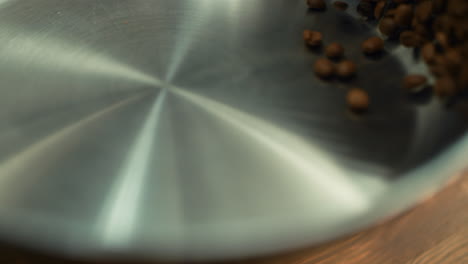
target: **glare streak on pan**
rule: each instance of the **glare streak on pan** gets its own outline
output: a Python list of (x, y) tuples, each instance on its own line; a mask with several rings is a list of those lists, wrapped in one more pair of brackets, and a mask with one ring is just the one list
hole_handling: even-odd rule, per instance
[(0, 0), (0, 6), (6, 3), (11, 2), (10, 0)]
[[(14, 33), (6, 34), (13, 36), (3, 46), (3, 53), (14, 63), (21, 62), (35, 67), (47, 69), (57, 69), (61, 71), (66, 71), (78, 74), (87, 74), (91, 76), (95, 75), (122, 79), (136, 82), (140, 84), (159, 86), (161, 82), (158, 78), (133, 68), (130, 66), (92, 50), (86, 46), (79, 46), (79, 44), (73, 44), (49, 35), (38, 35), (33, 32), (29, 32), (29, 34), (20, 34)], [(33, 62), (30, 58), (36, 58)]]
[[(130, 104), (146, 95), (146, 92), (144, 95), (140, 94), (116, 103), (100, 111), (78, 121), (54, 133), (42, 140), (41, 140), (13, 157), (0, 164), (0, 187), (1, 192), (15, 192), (15, 188), (10, 184), (6, 184), (5, 181), (23, 175), (22, 171), (31, 167), (42, 168), (46, 167), (47, 161), (43, 158), (47, 158), (52, 165), (54, 161), (54, 157), (61, 154), (60, 150), (63, 149), (57, 146), (66, 146), (65, 141), (68, 141), (72, 138), (80, 138), (76, 135), (83, 129), (85, 130), (88, 125), (98, 121), (117, 110)], [(30, 164), (30, 167), (25, 168), (24, 164)], [(41, 166), (32, 166), (35, 164), (41, 164)], [(8, 187), (8, 189), (1, 188), (2, 187)], [(54, 152), (50, 150), (59, 150)], [(31, 175), (25, 173), (28, 177)], [(21, 181), (17, 181), (16, 182), (21, 183)]]
[(242, 5), (239, 0), (227, 0), (227, 4), (229, 12), (228, 13), (228, 17), (229, 21), (233, 26), (230, 27), (233, 28), (238, 28), (236, 27), (240, 19), (238, 15), (239, 14), (241, 5)]
[(287, 132), (266, 122), (239, 111), (228, 106), (179, 88), (173, 88), (173, 92), (198, 106), (238, 130), (257, 141), (277, 155), (294, 166), (300, 172), (300, 175), (306, 175), (311, 185), (319, 186), (328, 192), (331, 198), (353, 210), (357, 211), (366, 210), (370, 205), (369, 199), (346, 177), (346, 173), (340, 170), (338, 166), (334, 163), (333, 159), (318, 147), (314, 146)]
[(123, 246), (122, 243), (127, 243), (130, 241), (129, 237), (132, 233), (138, 213), (140, 202), (140, 198), (145, 181), (145, 178), (148, 174), (149, 163), (152, 156), (151, 153), (154, 146), (159, 119), (164, 103), (167, 92), (164, 88), (154, 104), (145, 121), (145, 123), (139, 134), (133, 147), (129, 153), (128, 159), (121, 172), (115, 185), (112, 190), (104, 209), (98, 230), (104, 230), (103, 237), (105, 243), (112, 246)]
[(195, 23), (189, 19), (182, 20), (181, 28), (184, 30), (178, 30), (177, 41), (171, 57), (170, 62), (168, 66), (166, 75), (164, 79), (167, 83), (171, 83), (174, 79), (177, 72), (179, 68), (182, 64), (184, 60), (188, 55), (190, 48), (197, 37), (196, 36), (197, 31), (201, 29), (205, 26), (206, 20), (205, 18), (210, 17), (207, 13), (212, 11), (211, 5), (214, 5), (213, 0), (199, 0), (194, 7), (195, 9), (191, 11), (193, 16), (197, 17), (197, 23)]

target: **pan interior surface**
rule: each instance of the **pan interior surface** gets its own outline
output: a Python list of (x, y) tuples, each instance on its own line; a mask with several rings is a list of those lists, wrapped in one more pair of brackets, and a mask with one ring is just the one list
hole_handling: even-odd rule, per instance
[[(267, 253), (323, 241), (348, 233), (409, 206), (426, 193), (435, 190), (464, 165), (468, 145), (466, 112), (448, 107), (428, 94), (409, 96), (400, 88), (402, 79), (407, 73), (426, 72), (425, 67), (414, 58), (412, 50), (388, 43), (385, 55), (375, 61), (360, 53), (360, 42), (376, 34), (374, 27), (358, 18), (352, 3), (348, 12), (332, 11), (310, 14), (302, 0), (81, 0), (2, 0), (0, 5), (0, 235), (8, 241), (68, 254), (85, 255), (119, 253), (170, 258), (180, 256), (191, 259), (234, 257)], [(358, 77), (349, 82), (321, 81), (312, 74), (312, 63), (323, 54), (305, 49), (301, 36), (305, 28), (323, 31), (325, 43), (341, 42), (346, 50), (346, 56), (359, 64)], [(370, 111), (361, 117), (348, 113), (344, 99), (350, 87), (360, 87), (368, 91), (372, 99)]]

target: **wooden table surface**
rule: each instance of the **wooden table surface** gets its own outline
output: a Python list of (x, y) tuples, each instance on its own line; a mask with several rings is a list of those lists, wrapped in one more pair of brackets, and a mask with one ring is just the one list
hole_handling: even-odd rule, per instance
[[(410, 211), (404, 213), (396, 218), (346, 238), (326, 244), (269, 257), (230, 262), (230, 264), (383, 264), (468, 264), (468, 172), (451, 183), (441, 192), (430, 198)], [(100, 261), (86, 262), (75, 260), (68, 260), (47, 256), (8, 246), (3, 246), (0, 250), (0, 263), (11, 264), (111, 264), (116, 262), (104, 262)], [(126, 263), (139, 264), (140, 262), (133, 261)], [(152, 262), (148, 264), (161, 264)]]

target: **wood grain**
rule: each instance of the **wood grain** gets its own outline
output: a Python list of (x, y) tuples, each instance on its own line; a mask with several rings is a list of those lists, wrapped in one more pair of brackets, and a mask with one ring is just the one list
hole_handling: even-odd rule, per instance
[[(396, 218), (364, 231), (346, 238), (319, 246), (304, 249), (279, 255), (246, 260), (231, 261), (227, 264), (382, 264), (468, 264), (468, 172), (455, 181), (448, 185), (443, 191), (411, 210)], [(113, 264), (118, 262), (93, 261), (89, 262), (48, 256), (13, 247), (3, 246), (0, 250), (0, 263), (16, 264)], [(138, 264), (144, 262), (131, 261), (127, 263)], [(148, 264), (163, 264), (157, 261)]]

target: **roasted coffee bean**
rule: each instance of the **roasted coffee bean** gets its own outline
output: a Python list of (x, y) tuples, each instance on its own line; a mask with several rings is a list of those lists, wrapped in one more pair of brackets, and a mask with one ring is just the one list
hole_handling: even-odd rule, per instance
[(426, 0), (418, 3), (415, 9), (415, 15), (417, 19), (421, 22), (426, 22), (431, 18), (433, 10), (433, 1), (431, 0)]
[(391, 1), (397, 4), (400, 4), (409, 2), (409, 0), (393, 0)]
[(444, 12), (446, 8), (446, 6), (447, 0), (433, 0), (433, 9), (434, 13), (438, 14)]
[(345, 51), (342, 45), (338, 43), (331, 43), (326, 47), (325, 52), (326, 56), (330, 58), (337, 59), (343, 57)]
[(463, 17), (467, 15), (468, 13), (468, 2), (465, 0), (451, 0), (447, 1), (447, 10), (450, 15), (458, 17)]
[(466, 64), (462, 66), (461, 67), (458, 80), (460, 87), (460, 89), (464, 90), (468, 90), (468, 64)]
[(448, 64), (444, 55), (438, 54), (434, 57), (434, 62), (431, 66), (430, 64), (430, 70), (435, 72), (433, 74), (437, 77), (439, 77), (449, 75), (449, 71)]
[(339, 78), (344, 79), (349, 79), (353, 77), (356, 73), (357, 69), (357, 65), (352, 61), (348, 60), (346, 60), (339, 62), (336, 66), (336, 73)]
[(387, 17), (394, 18), (396, 14), (396, 9), (394, 8), (392, 9), (387, 10), (387, 11), (384, 15), (384, 17)]
[(307, 4), (310, 9), (318, 11), (322, 11), (326, 9), (326, 4), (324, 0), (307, 0)]
[(459, 51), (463, 56), (468, 57), (468, 45), (459, 45), (458, 48)]
[(457, 41), (468, 41), (468, 16), (467, 14), (467, 18), (454, 20), (456, 25), (453, 29), (454, 37), (455, 37)]
[(306, 41), (307, 42), (311, 37), (313, 33), (313, 31), (309, 30), (304, 30), (303, 33), (303, 37), (304, 41)]
[(323, 36), (321, 32), (309, 30), (305, 30), (303, 33), (303, 37), (306, 44), (311, 47), (317, 47), (322, 45), (323, 37)]
[(462, 57), (458, 51), (454, 49), (449, 49), (451, 50), (447, 50), (444, 55), (446, 65), (449, 71), (453, 72), (457, 72), (460, 68), (463, 62), (463, 58)]
[(437, 64), (431, 64), (433, 65), (429, 65), (429, 70), (431, 74), (437, 78), (439, 78), (446, 75), (446, 68), (445, 70), (444, 66)]
[(430, 31), (425, 24), (419, 23), (417, 23), (413, 25), (413, 29), (415, 33), (416, 33), (425, 41), (429, 41), (432, 37), (432, 35)]
[(429, 65), (429, 69), (432, 74), (436, 77), (439, 78), (445, 76), (449, 74), (447, 66), (445, 60), (444, 56), (440, 55), (436, 55), (432, 64)]
[(359, 88), (354, 88), (350, 90), (349, 89), (348, 95), (347, 93), (346, 99), (348, 106), (352, 111), (357, 112), (361, 112), (365, 111), (369, 108), (370, 102), (370, 100), (369, 96), (367, 92)]
[(436, 17), (433, 24), (433, 30), (436, 32), (448, 32), (450, 29), (452, 21), (451, 21), (452, 19), (447, 14), (443, 14)]
[(374, 2), (368, 1), (360, 1), (357, 7), (357, 11), (361, 16), (369, 18), (373, 18), (375, 6), (376, 5)]
[(398, 30), (398, 26), (393, 18), (386, 17), (381, 20), (379, 24), (379, 29), (381, 33), (387, 36), (391, 36), (389, 37), (396, 35), (396, 34)]
[(347, 10), (349, 5), (348, 4), (348, 3), (341, 1), (335, 1), (333, 4), (333, 5), (336, 9), (341, 11), (345, 11)]
[(424, 45), (421, 51), (423, 59), (424, 59), (426, 63), (430, 64), (433, 63), (436, 55), (436, 50), (434, 44), (430, 43), (428, 43)]
[(455, 81), (451, 78), (447, 76), (444, 76), (444, 77), (437, 79), (434, 88), (435, 93), (440, 97), (447, 97), (455, 95), (457, 91), (457, 87)]
[(395, 17), (395, 22), (400, 26), (409, 26), (411, 23), (413, 16), (413, 9), (412, 5), (406, 4), (401, 4), (397, 7)]
[(380, 19), (382, 17), (383, 13), (384, 10), (386, 5), (386, 1), (384, 0), (380, 0), (382, 1), (377, 2), (376, 6), (374, 10), (374, 16), (376, 19)]
[(404, 78), (403, 83), (403, 88), (409, 91), (413, 92), (418, 91), (424, 87), (427, 83), (427, 77), (423, 76), (425, 75), (412, 74), (414, 75), (409, 75)]
[(435, 40), (436, 38), (437, 42), (442, 48), (447, 49), (449, 46), (449, 40), (446, 34), (442, 32), (437, 32), (435, 35)]
[(414, 27), (412, 28), (416, 27), (416, 26), (421, 24), (423, 22), (420, 22), (414, 15), (411, 23), (411, 27)]
[(422, 41), (421, 40), (419, 35), (412, 31), (407, 30), (407, 31), (402, 32), (400, 35), (400, 43), (405, 46), (408, 47), (416, 47), (420, 46)]
[(321, 58), (317, 60), (314, 65), (314, 70), (317, 76), (321, 78), (326, 79), (333, 77), (335, 73), (335, 66), (331, 60), (325, 58)]
[(371, 37), (362, 43), (362, 49), (364, 53), (370, 55), (379, 53), (383, 51), (384, 47), (384, 42), (381, 38), (377, 37)]

